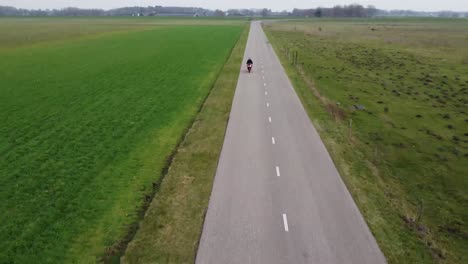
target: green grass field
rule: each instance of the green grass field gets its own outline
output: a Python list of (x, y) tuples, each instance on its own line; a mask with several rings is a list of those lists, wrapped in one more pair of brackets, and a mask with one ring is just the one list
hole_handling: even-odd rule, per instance
[[(467, 226), (468, 132), (468, 20), (407, 19), (337, 20), (326, 19), (304, 21), (268, 23), (264, 26), (271, 41), (287, 70), (306, 109), (328, 148), (342, 176), (390, 263), (467, 263), (468, 233)], [(293, 65), (290, 53), (298, 52), (297, 64)]]
[(68, 17), (64, 18), (58, 17), (38, 17), (30, 18), (26, 17), (21, 19), (0, 17), (0, 50), (4, 48), (15, 48), (25, 45), (30, 46), (37, 43), (67, 40), (77, 39), (85, 37), (99, 37), (105, 34), (129, 31), (150, 29), (156, 27), (166, 26), (207, 25), (233, 25), (233, 26), (245, 24), (245, 20), (239, 19), (203, 18), (177, 17), (178, 18), (169, 17)]
[(2, 263), (90, 263), (98, 261), (123, 240), (137, 220), (144, 201), (150, 198), (171, 154), (194, 119), (244, 28), (242, 21), (196, 20), (196, 25), (188, 26), (193, 20), (148, 19), (132, 21), (128, 19), (102, 19), (88, 20), (55, 18), (51, 19), (0, 19), (0, 186), (0, 259)]

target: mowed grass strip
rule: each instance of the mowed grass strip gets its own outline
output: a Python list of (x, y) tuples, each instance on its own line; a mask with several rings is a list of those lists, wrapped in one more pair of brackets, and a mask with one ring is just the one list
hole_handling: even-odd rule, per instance
[(241, 65), (249, 30), (245, 28), (229, 59), (225, 65), (202, 109), (178, 150), (161, 186), (147, 212), (134, 239), (129, 245), (121, 262), (126, 263), (194, 263), (195, 257), (214, 178), (223, 142), (228, 119)]
[(97, 261), (103, 257), (106, 250), (126, 234), (129, 226), (138, 219), (138, 211), (160, 176), (168, 158), (197, 113), (242, 31), (242, 26), (174, 26), (139, 32), (125, 32), (86, 39), (41, 44), (1, 50), (0, 63), (0, 198), (0, 261), (8, 263), (88, 263)]
[[(333, 159), (385, 255), (390, 263), (467, 263), (467, 195), (466, 186), (468, 171), (468, 116), (466, 106), (468, 102), (468, 47), (466, 37), (468, 30), (468, 20), (406, 19), (380, 19), (376, 20), (320, 20), (267, 24), (265, 28), (268, 36), (287, 71), (310, 117), (325, 143)], [(298, 63), (294, 66), (290, 55), (293, 51), (298, 53)]]

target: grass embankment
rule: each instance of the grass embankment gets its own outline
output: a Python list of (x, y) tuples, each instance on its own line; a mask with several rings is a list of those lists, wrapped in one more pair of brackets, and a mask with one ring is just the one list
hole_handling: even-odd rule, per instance
[[(277, 23), (265, 25), (267, 34), (284, 65), (310, 117), (325, 143), (347, 185), (383, 251), (390, 263), (467, 263), (468, 233), (466, 225), (467, 214), (468, 138), (468, 118), (467, 113), (468, 95), (468, 20), (385, 20), (309, 21)], [(299, 51), (299, 59), (296, 65), (289, 63), (288, 51)]]
[(232, 101), (236, 86), (248, 35), (248, 27), (242, 34), (217, 80), (211, 92), (192, 126), (178, 150), (163, 182), (148, 210), (133, 241), (129, 245), (125, 255), (122, 259), (124, 263), (193, 263), (195, 256), (210, 195), (219, 155), (221, 150)]
[(154, 28), (142, 31), (121, 31), (111, 34), (94, 32), (83, 37), (77, 35), (69, 39), (32, 41), (32, 45), (24, 45), (22, 31), (16, 31), (19, 47), (7, 43), (0, 51), (0, 194), (0, 263), (91, 263), (103, 258), (105, 251), (128, 234), (128, 228), (139, 218), (138, 213), (146, 196), (153, 192), (153, 183), (157, 182), (169, 157), (197, 113), (240, 35), (243, 26), (173, 26)]

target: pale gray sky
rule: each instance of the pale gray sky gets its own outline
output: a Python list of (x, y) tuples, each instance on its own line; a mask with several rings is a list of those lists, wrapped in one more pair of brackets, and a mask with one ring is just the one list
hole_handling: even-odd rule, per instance
[(336, 5), (342, 5), (354, 3), (365, 5), (373, 5), (381, 9), (408, 9), (420, 11), (437, 11), (441, 10), (468, 11), (468, 0), (155, 0), (78, 0), (0, 0), (0, 5), (12, 6), (20, 8), (40, 9), (53, 8), (61, 8), (70, 6), (84, 8), (98, 8), (107, 9), (126, 6), (146, 6), (150, 5), (203, 7), (204, 8), (225, 10), (231, 8), (261, 8), (265, 7), (276, 11), (283, 10), (290, 10), (294, 8), (328, 7)]

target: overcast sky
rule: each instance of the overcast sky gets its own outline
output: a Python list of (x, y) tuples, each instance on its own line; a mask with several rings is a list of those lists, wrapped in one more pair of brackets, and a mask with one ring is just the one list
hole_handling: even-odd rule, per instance
[(438, 11), (443, 10), (464, 11), (468, 11), (468, 0), (353, 0), (349, 1), (345, 0), (158, 0), (154, 1), (148, 0), (55, 0), (0, 0), (0, 5), (12, 6), (20, 8), (38, 9), (71, 7), (90, 8), (98, 8), (107, 9), (128, 6), (147, 6), (149, 5), (201, 7), (211, 9), (220, 9), (225, 10), (231, 8), (261, 8), (265, 7), (276, 11), (285, 10), (290, 10), (294, 8), (329, 7), (336, 5), (342, 5), (356, 3), (363, 5), (373, 5), (380, 9), (407, 9), (421, 11)]

